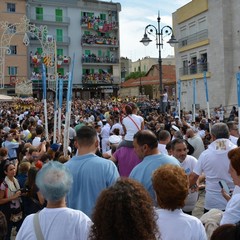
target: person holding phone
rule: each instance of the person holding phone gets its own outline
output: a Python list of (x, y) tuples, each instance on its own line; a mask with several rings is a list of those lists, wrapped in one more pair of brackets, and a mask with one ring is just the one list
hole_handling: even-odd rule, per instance
[(240, 149), (239, 147), (234, 149), (233, 149), (228, 153), (228, 157), (230, 161), (229, 168), (229, 172), (232, 178), (235, 185), (235, 186), (232, 197), (223, 189), (222, 192), (223, 196), (228, 200), (229, 200), (226, 206), (226, 208), (220, 223), (220, 225), (227, 224), (234, 224), (240, 221)]

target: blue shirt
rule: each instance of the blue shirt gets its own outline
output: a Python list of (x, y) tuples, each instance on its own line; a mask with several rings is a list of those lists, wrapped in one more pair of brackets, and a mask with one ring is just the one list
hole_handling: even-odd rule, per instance
[(136, 180), (142, 184), (149, 193), (156, 204), (156, 202), (154, 190), (152, 184), (152, 175), (155, 170), (161, 166), (167, 164), (171, 164), (175, 165), (180, 166), (179, 161), (175, 158), (161, 153), (159, 154), (151, 155), (144, 157), (143, 161), (136, 166), (135, 166), (131, 172), (129, 177)]
[(97, 199), (101, 191), (110, 186), (116, 181), (119, 176), (117, 168), (113, 162), (103, 158), (99, 157), (94, 154), (85, 154), (87, 155), (75, 156), (72, 158), (65, 164), (70, 170), (73, 176), (73, 183), (72, 187), (67, 195), (67, 206), (71, 208), (83, 211), (87, 215), (91, 218), (92, 211), (95, 205)]
[(10, 141), (6, 140), (7, 141), (3, 142), (3, 147), (7, 148), (8, 150), (8, 157), (11, 158), (17, 158), (17, 151), (16, 151), (19, 146), (19, 142)]

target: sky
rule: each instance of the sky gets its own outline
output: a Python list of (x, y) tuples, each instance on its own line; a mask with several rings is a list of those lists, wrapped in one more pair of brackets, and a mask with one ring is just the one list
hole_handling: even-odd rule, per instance
[[(172, 13), (176, 11), (179, 8), (192, 1), (190, 0), (112, 0), (112, 2), (118, 2), (121, 4), (120, 21), (120, 53), (121, 57), (127, 57), (132, 60), (135, 61), (142, 58), (146, 56), (154, 57), (158, 58), (158, 50), (156, 46), (155, 36), (150, 37), (152, 41), (148, 46), (144, 46), (143, 44), (139, 42), (143, 37), (144, 32), (145, 28), (149, 23), (157, 27), (157, 21), (158, 11), (160, 11), (161, 24), (161, 28), (166, 25), (172, 26)], [(164, 43), (163, 48), (161, 51), (162, 57), (166, 57), (169, 55), (174, 55), (174, 50), (167, 42), (171, 36), (164, 36)]]

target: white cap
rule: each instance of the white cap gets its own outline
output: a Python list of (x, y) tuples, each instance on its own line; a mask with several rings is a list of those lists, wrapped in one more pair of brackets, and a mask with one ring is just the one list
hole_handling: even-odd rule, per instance
[(122, 140), (123, 139), (119, 136), (115, 135), (111, 135), (109, 138), (109, 143), (114, 144), (119, 144)]
[(176, 114), (175, 119), (179, 119), (179, 116), (177, 115)]
[(180, 131), (180, 130), (177, 126), (173, 125), (172, 124), (171, 128), (176, 131)]

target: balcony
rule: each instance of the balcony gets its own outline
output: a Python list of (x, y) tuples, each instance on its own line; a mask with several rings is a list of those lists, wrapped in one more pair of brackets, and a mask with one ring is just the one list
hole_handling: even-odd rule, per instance
[(115, 82), (113, 82), (113, 78), (112, 74), (108, 73), (95, 73), (93, 74), (87, 74), (82, 76), (82, 83), (86, 85), (111, 85)]
[[(69, 45), (70, 43), (70, 37), (66, 36), (57, 36), (53, 35), (53, 37), (56, 41), (57, 45)], [(39, 40), (37, 36), (33, 34), (32, 34), (29, 36), (30, 42), (33, 45), (40, 45), (40, 44)], [(40, 38), (42, 37), (40, 36), (39, 36)], [(51, 35), (50, 33), (49, 35)]]
[(205, 72), (209, 71), (208, 70), (208, 63), (201, 63), (203, 64), (199, 64), (187, 67), (179, 68), (179, 75), (181, 76), (190, 75), (197, 74)]
[(200, 31), (196, 33), (180, 39), (178, 40), (179, 42), (178, 46), (179, 48), (183, 47), (199, 42), (207, 39), (208, 37), (208, 30), (206, 29), (201, 31)]
[(98, 18), (95, 18), (83, 17), (80, 21), (81, 26), (86, 28), (95, 30), (96, 31), (104, 33), (109, 32), (113, 30), (117, 30), (119, 25), (119, 23), (115, 21), (112, 21), (102, 20)]
[(95, 64), (99, 64), (99, 63), (108, 65), (117, 64), (119, 63), (119, 59), (112, 57), (114, 56), (110, 57), (96, 57), (93, 53), (92, 55), (87, 57), (84, 54), (82, 57), (82, 61), (83, 65), (89, 64), (90, 63)]
[(33, 14), (29, 17), (31, 22), (36, 23), (41, 23), (55, 25), (69, 25), (70, 23), (70, 19), (69, 17), (57, 16), (53, 15), (37, 14)]
[[(33, 90), (41, 89), (42, 91), (42, 79), (32, 79), (32, 84)], [(66, 89), (67, 89), (68, 85), (68, 80), (64, 80), (63, 83), (63, 88)], [(52, 81), (50, 80), (51, 81), (47, 81), (47, 89), (50, 89), (52, 85)], [(54, 87), (55, 85), (55, 80), (54, 82)]]
[(82, 45), (85, 46), (89, 46), (89, 45), (98, 47), (101, 46), (112, 46), (113, 48), (117, 48), (119, 45), (119, 43), (116, 37), (112, 37), (98, 36), (91, 34), (87, 34), (89, 35), (84, 34), (82, 37)]

